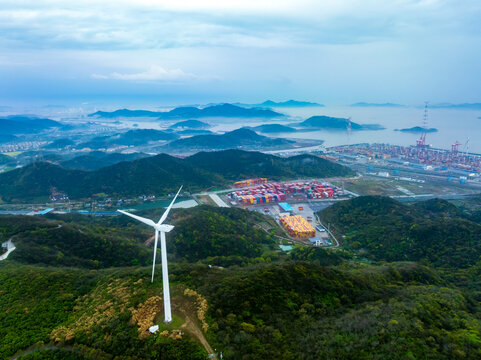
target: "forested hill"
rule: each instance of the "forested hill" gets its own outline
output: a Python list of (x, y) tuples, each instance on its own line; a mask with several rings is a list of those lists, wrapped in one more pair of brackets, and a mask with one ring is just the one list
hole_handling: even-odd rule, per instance
[(98, 111), (88, 115), (90, 116), (104, 118), (131, 117), (157, 117), (160, 119), (183, 119), (196, 118), (211, 117), (260, 118), (267, 118), (282, 117), (284, 115), (268, 109), (256, 108), (246, 108), (226, 103), (224, 104), (208, 106), (204, 108), (192, 107), (178, 107), (168, 111), (158, 111), (136, 110), (121, 109), (111, 112)]
[(104, 136), (96, 137), (89, 141), (74, 146), (78, 149), (82, 149), (86, 148), (95, 149), (108, 148), (109, 146), (120, 145), (134, 146), (146, 144), (150, 142), (162, 140), (172, 140), (179, 137), (175, 134), (163, 131), (151, 129), (136, 129), (110, 136)]
[(337, 130), (347, 130), (349, 126), (353, 130), (380, 130), (385, 128), (378, 124), (360, 124), (353, 122), (348, 119), (344, 118), (339, 118), (327, 116), (313, 116), (300, 123), (294, 125), (305, 128), (314, 129)]
[(314, 177), (352, 176), (356, 173), (349, 168), (326, 160), (315, 156), (306, 154), (283, 158), (258, 152), (252, 152), (237, 150), (227, 150), (215, 152), (200, 152), (185, 159), (188, 162), (210, 172), (218, 172), (223, 175), (226, 179), (232, 180), (241, 178), (258, 177), (266, 177), (271, 179), (278, 180), (289, 178)]
[[(314, 262), (296, 261), (283, 261), (246, 267), (212, 268), (202, 264), (168, 264), (175, 326), (181, 326), (187, 310), (191, 319), (199, 322), (197, 314), (203, 315), (204, 331), (211, 346), (223, 352), (224, 359), (278, 359), (282, 360), (311, 359), (480, 359), (481, 345), (479, 314), (466, 294), (456, 288), (447, 286), (434, 271), (413, 263), (401, 263), (379, 266), (346, 267), (322, 266)], [(100, 271), (89, 271), (67, 268), (21, 266), (17, 264), (0, 265), (0, 281), (3, 287), (0, 302), (0, 358), (9, 359), (17, 352), (39, 342), (58, 346), (66, 351), (72, 347), (85, 357), (73, 354), (67, 359), (207, 359), (207, 354), (186, 328), (182, 338), (148, 333), (148, 325), (159, 324), (163, 329), (162, 316), (161, 281), (150, 282), (150, 267), (108, 269)], [(42, 360), (53, 359), (51, 351), (30, 358)]]
[[(481, 313), (479, 307), (479, 263), (469, 269), (437, 268), (411, 262), (368, 264), (347, 251), (298, 246), (289, 254), (275, 251), (274, 219), (248, 210), (202, 206), (190, 209), (174, 209), (168, 219), (176, 228), (167, 235), (173, 324), (163, 324), (162, 281), (158, 264), (155, 281), (151, 284), (151, 266), (141, 266), (151, 260), (151, 252), (143, 243), (152, 233), (148, 227), (125, 216), (101, 218), (77, 215), (50, 214), (46, 217), (0, 216), (0, 240), (13, 237), (17, 248), (6, 261), (0, 262), (0, 359), (9, 359), (34, 345), (46, 345), (44, 349), (18, 359), (106, 359), (146, 360), (159, 358), (186, 360), (208, 358), (202, 337), (226, 359), (278, 359), (283, 360), (306, 359), (479, 359), (481, 355)], [(380, 229), (387, 224), (393, 233), (421, 215), (425, 221), (437, 219), (464, 221), (463, 214), (449, 203), (438, 200), (407, 206), (387, 198), (366, 197), (353, 200), (341, 212), (337, 204), (331, 207), (348, 227), (357, 227), (351, 216), (359, 217), (360, 225), (356, 229), (368, 226), (376, 219)], [(141, 215), (156, 219), (162, 210), (145, 210)], [(160, 330), (154, 334), (149, 333), (148, 327), (158, 323)]]
[(246, 128), (243, 128), (235, 130), (222, 134), (218, 134), (198, 135), (187, 138), (178, 139), (160, 148), (166, 151), (180, 151), (211, 150), (211, 149), (216, 150), (240, 148), (240, 147), (254, 149), (269, 149), (283, 147), (294, 144), (296, 141), (280, 138), (272, 138), (257, 134), (256, 132)]
[(390, 198), (384, 197), (365, 196), (338, 203), (318, 213), (322, 221), (331, 225), (337, 233), (345, 236), (346, 245), (375, 260), (397, 261), (401, 260), (422, 261), (440, 267), (452, 267), (463, 268), (474, 265), (481, 257), (481, 225), (464, 216), (455, 206), (443, 200), (436, 199), (411, 205), (402, 204)]
[(62, 124), (56, 121), (49, 119), (45, 118), (41, 118), (19, 115), (12, 115), (5, 117), (0, 117), (0, 134), (5, 135), (28, 134), (40, 132), (44, 130), (57, 127), (57, 128), (62, 126)]
[[(47, 217), (0, 215), (0, 243), (12, 239), (17, 249), (9, 255), (7, 262), (13, 261), (28, 264), (98, 269), (118, 266), (146, 265), (152, 263), (152, 250), (143, 243), (154, 235), (148, 227), (126, 216), (96, 218), (78, 214), (51, 214)], [(266, 249), (274, 247), (274, 241), (270, 234), (258, 227), (261, 223), (271, 228), (277, 227), (273, 219), (266, 215), (234, 208), (217, 208), (203, 205), (188, 209), (175, 209), (171, 212), (169, 221), (176, 227), (170, 234), (168, 244), (170, 260), (194, 262), (209, 260), (220, 265), (247, 262), (252, 258), (260, 257)], [(145, 210), (140, 215), (158, 219), (163, 210), (159, 212)]]
[(312, 155), (303, 155), (287, 158), (282, 158), (257, 152), (249, 152), (237, 150), (201, 153), (182, 159), (164, 154), (117, 164), (94, 171), (68, 170), (50, 163), (35, 163), (0, 175), (0, 196), (3, 201), (29, 201), (49, 196), (52, 190), (65, 193), (72, 199), (87, 198), (94, 194), (103, 193), (114, 196), (134, 196), (146, 194), (163, 195), (173, 192), (183, 183), (185, 190), (192, 192), (199, 191), (214, 186), (227, 186), (238, 179), (248, 177), (267, 177), (274, 180), (308, 177), (348, 176), (354, 174), (350, 169)]
[(0, 215), (0, 243), (9, 239), (15, 242), (16, 250), (10, 254), (7, 261), (11, 261), (29, 264), (90, 268), (101, 268), (117, 266), (145, 265), (151, 262), (151, 251), (142, 244), (147, 237), (141, 232), (133, 228), (108, 227), (108, 229), (100, 225), (88, 224), (69, 223), (62, 221), (45, 219), (45, 217)]

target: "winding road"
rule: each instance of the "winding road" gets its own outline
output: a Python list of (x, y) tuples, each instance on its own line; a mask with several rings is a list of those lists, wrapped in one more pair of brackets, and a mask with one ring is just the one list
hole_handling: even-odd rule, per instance
[(3, 243), (2, 246), (3, 247), (5, 247), (6, 244), (7, 251), (4, 254), (0, 255), (0, 261), (3, 260), (5, 260), (11, 252), (13, 252), (16, 248), (10, 238), (8, 241)]

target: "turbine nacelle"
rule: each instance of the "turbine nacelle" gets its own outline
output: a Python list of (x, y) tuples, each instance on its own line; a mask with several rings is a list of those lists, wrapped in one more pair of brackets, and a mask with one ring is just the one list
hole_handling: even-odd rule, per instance
[(163, 224), (156, 224), (154, 227), (156, 231), (167, 233), (171, 231), (174, 227), (173, 225)]

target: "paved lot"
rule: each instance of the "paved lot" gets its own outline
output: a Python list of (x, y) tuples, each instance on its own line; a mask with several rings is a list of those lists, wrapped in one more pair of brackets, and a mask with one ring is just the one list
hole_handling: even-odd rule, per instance
[(210, 198), (220, 207), (229, 207), (229, 205), (224, 202), (216, 193), (209, 193)]

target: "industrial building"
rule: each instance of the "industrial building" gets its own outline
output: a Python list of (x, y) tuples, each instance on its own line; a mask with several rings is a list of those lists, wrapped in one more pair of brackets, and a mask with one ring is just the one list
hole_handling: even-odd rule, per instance
[(306, 239), (315, 237), (316, 233), (315, 229), (300, 215), (294, 216), (289, 216), (281, 218), (280, 221), (281, 225), (286, 229), (290, 236), (301, 239)]
[(293, 210), (293, 209), (288, 203), (284, 202), (281, 202), (278, 204), (284, 212), (292, 212)]

